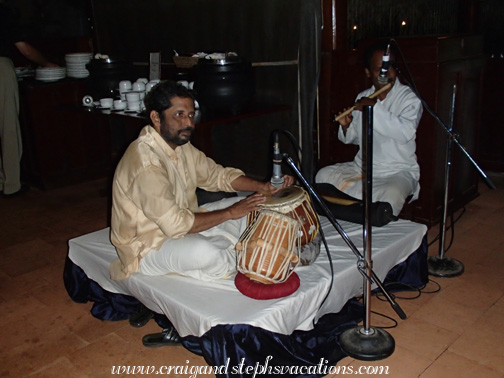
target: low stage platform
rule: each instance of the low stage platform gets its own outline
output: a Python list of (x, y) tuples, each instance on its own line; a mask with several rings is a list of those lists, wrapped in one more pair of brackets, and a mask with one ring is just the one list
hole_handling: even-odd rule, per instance
[[(300, 286), (296, 292), (284, 298), (264, 300), (251, 299), (239, 292), (234, 283), (234, 275), (226, 279), (205, 282), (175, 274), (155, 277), (146, 276), (138, 273), (123, 281), (112, 281), (109, 277), (109, 265), (117, 256), (109, 237), (109, 229), (104, 229), (70, 240), (68, 257), (65, 269), (65, 283), (70, 296), (77, 302), (94, 301), (93, 315), (104, 320), (117, 320), (126, 319), (135, 312), (139, 301), (159, 315), (156, 319), (162, 327), (164, 316), (172, 323), (183, 338), (183, 345), (190, 350), (203, 356), (210, 365), (238, 364), (242, 362), (251, 365), (264, 362), (269, 355), (273, 357), (270, 365), (280, 364), (284, 366), (316, 365), (323, 359), (333, 365), (344, 356), (337, 343), (339, 333), (359, 322), (363, 313), (362, 305), (353, 298), (361, 294), (364, 281), (357, 268), (357, 258), (327, 219), (321, 216), (321, 227), (326, 238), (331, 257), (330, 261), (322, 243), (320, 254), (313, 264), (297, 267), (295, 271), (300, 279)], [(381, 280), (402, 282), (419, 287), (427, 282), (427, 261), (426, 226), (405, 220), (399, 220), (382, 227), (373, 227), (371, 239), (374, 271)], [(357, 248), (362, 251), (363, 239), (363, 225), (341, 221), (341, 225)]]

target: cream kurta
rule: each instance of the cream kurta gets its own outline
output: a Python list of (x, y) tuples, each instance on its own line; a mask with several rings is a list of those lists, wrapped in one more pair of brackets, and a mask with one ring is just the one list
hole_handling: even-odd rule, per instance
[(139, 271), (140, 259), (152, 249), (159, 249), (167, 238), (182, 238), (193, 225), (195, 212), (204, 211), (197, 206), (196, 187), (211, 191), (221, 191), (234, 192), (231, 182), (244, 174), (240, 169), (225, 168), (217, 164), (203, 153), (188, 143), (173, 150), (153, 127), (145, 126), (141, 131), (139, 136), (128, 148), (118, 165), (114, 176), (111, 227), (111, 240), (116, 248), (119, 258), (112, 263), (110, 269), (111, 278), (116, 280), (125, 279), (132, 273)]

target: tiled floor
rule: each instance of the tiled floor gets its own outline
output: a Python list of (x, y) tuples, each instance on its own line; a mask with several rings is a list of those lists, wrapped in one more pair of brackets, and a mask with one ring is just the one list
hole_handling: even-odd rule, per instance
[[(126, 322), (101, 322), (89, 314), (91, 305), (72, 303), (61, 281), (68, 239), (105, 227), (107, 222), (107, 199), (102, 194), (106, 181), (95, 181), (86, 184), (43, 192), (33, 188), (22, 197), (7, 200), (0, 197), (0, 300), (1, 308), (0, 377), (109, 377), (113, 365), (156, 366), (205, 366), (204, 360), (180, 347), (149, 348), (142, 347), (141, 338), (146, 333), (158, 332), (159, 328), (152, 320), (145, 328), (135, 329)], [(373, 297), (372, 310), (395, 318), (399, 325), (388, 330), (395, 340), (396, 349), (392, 356), (382, 361), (366, 362), (345, 358), (337, 365), (355, 370), (362, 366), (387, 366), (390, 377), (504, 377), (504, 219), (504, 174), (492, 176), (499, 189), (491, 192), (484, 184), (480, 184), (481, 195), (466, 207), (466, 212), (456, 224), (454, 244), (447, 254), (465, 263), (465, 273), (455, 278), (432, 278), (442, 287), (439, 292), (423, 294), (417, 299), (397, 299), (409, 318), (401, 321), (387, 303)], [(392, 326), (392, 321), (373, 314), (372, 325), (383, 327)], [(429, 231), (429, 240), (433, 240), (439, 230), (435, 227)], [(429, 250), (431, 255), (438, 255), (437, 245), (433, 244)], [(436, 285), (431, 282), (424, 291), (435, 291)], [(189, 377), (189, 374), (172, 374), (178, 377)], [(407, 293), (400, 297), (412, 296)]]

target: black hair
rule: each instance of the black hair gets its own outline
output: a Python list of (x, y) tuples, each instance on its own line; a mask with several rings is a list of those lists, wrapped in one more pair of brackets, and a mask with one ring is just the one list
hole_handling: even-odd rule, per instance
[(160, 82), (149, 91), (144, 100), (146, 111), (146, 117), (150, 125), (153, 125), (150, 114), (152, 110), (156, 111), (162, 119), (163, 115), (163, 111), (171, 107), (172, 106), (171, 99), (175, 97), (188, 98), (195, 100), (194, 92), (184, 86), (173, 81), (167, 81), (169, 80)]
[[(386, 52), (387, 46), (390, 41), (381, 41), (373, 44), (369, 47), (366, 50), (364, 54), (364, 62), (365, 68), (370, 69), (371, 67), (371, 60), (375, 52), (380, 51), (384, 53)], [(395, 47), (391, 44), (390, 49), (391, 60), (395, 60), (395, 58), (397, 55)]]

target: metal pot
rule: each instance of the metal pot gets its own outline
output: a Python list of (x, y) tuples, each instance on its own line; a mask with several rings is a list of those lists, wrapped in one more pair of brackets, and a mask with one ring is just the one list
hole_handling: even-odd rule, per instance
[(194, 68), (194, 89), (203, 113), (207, 110), (213, 110), (235, 114), (241, 113), (254, 97), (255, 89), (251, 63), (235, 56), (227, 56), (223, 59), (210, 59), (202, 58)]
[(89, 76), (87, 82), (88, 92), (95, 98), (113, 97), (117, 94), (119, 82), (122, 80), (131, 80), (133, 75), (133, 66), (131, 62), (126, 61), (114, 58), (110, 58), (106, 59), (92, 59), (86, 66), (89, 72)]

